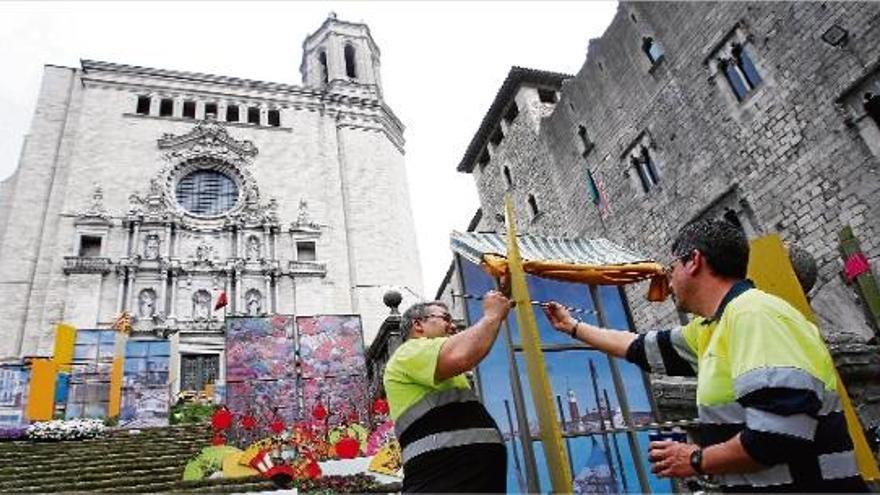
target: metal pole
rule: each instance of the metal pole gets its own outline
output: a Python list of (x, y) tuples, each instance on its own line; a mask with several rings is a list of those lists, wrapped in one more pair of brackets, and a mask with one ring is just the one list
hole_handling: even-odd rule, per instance
[(591, 358), (588, 362), (591, 379), (597, 411), (599, 418), (600, 430), (605, 452), (606, 460), (608, 465), (615, 491), (618, 488), (612, 456), (605, 425), (605, 420), (600, 399), (595, 367)]
[[(612, 433), (612, 441), (616, 456), (623, 485), (624, 492), (629, 492), (628, 484), (624, 466), (623, 464), (618, 441), (615, 434)], [(610, 403), (608, 396), (607, 389), (603, 388), (602, 390), (606, 407), (610, 412)], [(613, 413), (609, 417), (612, 430), (616, 428), (613, 417)]]
[[(573, 465), (571, 444), (570, 442), (570, 438), (566, 437), (565, 439), (566, 447), (568, 454), (569, 467), (570, 467), (573, 477), (575, 476), (574, 465)], [(561, 399), (561, 396), (557, 394), (556, 397), (557, 405), (559, 410), (560, 418), (563, 428), (563, 432), (565, 432), (565, 425), (566, 423), (563, 406)]]
[[(614, 385), (618, 400), (624, 420), (628, 428), (633, 425), (624, 384), (619, 371), (616, 360), (611, 356), (606, 354)], [(635, 463), (636, 471), (639, 480), (641, 492), (650, 493), (651, 489), (645, 471), (636, 435), (632, 430), (628, 429), (627, 436), (632, 456)], [(600, 295), (597, 287), (593, 285), (589, 285), (590, 292), (597, 314), (598, 326), (607, 328), (608, 325)]]
[(517, 449), (516, 440), (514, 436), (514, 431), (515, 431), (510, 410), (509, 402), (506, 398), (504, 402), (510, 435), (511, 447), (512, 445), (514, 463), (516, 474), (516, 478), (518, 482), (518, 487), (521, 491), (525, 491), (527, 488), (525, 479), (524, 479)]

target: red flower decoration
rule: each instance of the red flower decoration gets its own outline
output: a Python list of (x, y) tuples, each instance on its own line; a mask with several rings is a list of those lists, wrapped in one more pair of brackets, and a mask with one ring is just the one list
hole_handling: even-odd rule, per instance
[(285, 425), (283, 421), (281, 420), (275, 420), (270, 423), (269, 427), (271, 432), (275, 434), (279, 434), (283, 432), (285, 429)]
[(389, 412), (389, 406), (387, 400), (379, 398), (374, 401), (373, 405), (372, 410), (375, 414), (382, 415), (387, 415)]
[(230, 427), (232, 423), (232, 413), (224, 406), (214, 412), (212, 416), (211, 422), (212, 426), (215, 430), (224, 430)]
[(219, 433), (215, 433), (212, 439), (212, 445), (216, 446), (225, 444), (225, 437), (221, 434)]
[(306, 468), (306, 476), (310, 479), (316, 479), (320, 477), (322, 473), (320, 467), (317, 462), (313, 459), (311, 459), (308, 464)]
[(336, 443), (335, 448), (337, 455), (340, 459), (351, 459), (356, 457), (359, 452), (360, 446), (359, 442), (355, 438), (346, 437), (341, 439)]
[(312, 413), (313, 418), (318, 421), (323, 421), (327, 416), (327, 412), (323, 405), (319, 403), (313, 410)]
[(247, 430), (250, 430), (256, 427), (257, 423), (255, 418), (249, 414), (243, 417), (241, 421), (242, 427)]

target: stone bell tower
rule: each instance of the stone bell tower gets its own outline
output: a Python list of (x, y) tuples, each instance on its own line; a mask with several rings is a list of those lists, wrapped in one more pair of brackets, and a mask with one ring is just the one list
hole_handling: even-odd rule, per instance
[(382, 92), (380, 76), (380, 51), (373, 40), (368, 25), (339, 20), (335, 13), (331, 12), (318, 30), (305, 38), (303, 45), (303, 56), (300, 68), (304, 85), (308, 87), (361, 94), (381, 98)]

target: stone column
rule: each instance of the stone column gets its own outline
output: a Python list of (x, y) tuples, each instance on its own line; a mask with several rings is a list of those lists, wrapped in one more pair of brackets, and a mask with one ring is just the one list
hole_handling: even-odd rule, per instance
[(131, 224), (129, 224), (126, 229), (125, 233), (126, 237), (125, 250), (125, 257), (131, 257), (131, 251), (132, 233)]
[(176, 318), (176, 307), (177, 297), (178, 289), (177, 291), (178, 277), (172, 269), (170, 274), (171, 286), (171, 296), (170, 307), (168, 315), (169, 318)]
[(128, 291), (129, 289), (128, 298), (128, 302), (127, 309), (133, 312), (135, 297), (135, 288), (134, 284), (136, 277), (135, 269), (130, 266), (128, 273)]
[(160, 292), (159, 300), (160, 300), (159, 308), (158, 309), (162, 314), (167, 316), (166, 305), (167, 288), (168, 276), (168, 271), (166, 266), (165, 268), (164, 263), (160, 265), (161, 274), (160, 275), (161, 279)]
[(118, 267), (116, 272), (118, 281), (117, 300), (116, 305), (117, 309), (117, 313), (121, 313), (124, 309), (124, 290), (126, 282), (125, 268)]
[(170, 223), (167, 223), (165, 227), (165, 258), (170, 260), (171, 254), (171, 243), (172, 227)]
[(271, 295), (271, 275), (267, 272), (264, 276), (264, 284), (265, 288), (264, 292), (266, 301), (265, 310), (268, 313), (274, 311), (274, 302)]
[(140, 222), (134, 222), (133, 243), (133, 249), (129, 252), (129, 256), (132, 256), (140, 254), (139, 250), (140, 246)]
[(264, 226), (263, 234), (261, 243), (263, 248), (262, 257), (265, 259), (272, 259), (269, 249), (269, 238), (271, 230), (269, 226)]
[(235, 272), (236, 280), (236, 302), (235, 313), (239, 315), (242, 311), (243, 305), (242, 282), (242, 270), (237, 268)]

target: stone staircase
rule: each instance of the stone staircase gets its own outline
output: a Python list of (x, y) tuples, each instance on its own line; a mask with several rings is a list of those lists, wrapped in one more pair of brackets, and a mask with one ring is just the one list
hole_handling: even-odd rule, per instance
[(183, 467), (209, 444), (211, 436), (207, 425), (185, 425), (162, 428), (143, 429), (139, 434), (132, 434), (125, 430), (114, 431), (103, 438), (91, 440), (35, 443), (31, 442), (0, 442), (0, 493), (102, 492), (123, 493), (153, 493), (157, 492), (216, 493), (267, 491), (277, 489), (271, 481), (258, 477), (227, 480), (219, 479), (182, 482)]

